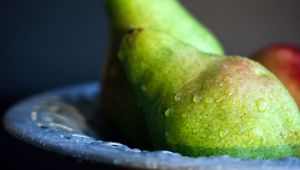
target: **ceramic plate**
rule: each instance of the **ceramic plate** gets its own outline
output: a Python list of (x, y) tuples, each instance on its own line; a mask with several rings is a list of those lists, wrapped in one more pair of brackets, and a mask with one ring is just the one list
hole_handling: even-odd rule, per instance
[(107, 136), (110, 131), (110, 129), (101, 118), (101, 113), (98, 108), (99, 94), (101, 91), (100, 85), (95, 82), (68, 87), (39, 94), (24, 100), (14, 106), (6, 113), (4, 122), (7, 130), (13, 135), (21, 140), (46, 150), (81, 159), (97, 162), (112, 164), (125, 167), (141, 169), (171, 169), (192, 170), (196, 169), (211, 170), (231, 170), (252, 169), (263, 170), (300, 169), (300, 159), (296, 158), (286, 158), (278, 160), (252, 160), (232, 158), (228, 156), (200, 157), (189, 157), (168, 151), (153, 151), (141, 150), (138, 148), (130, 148), (124, 144), (108, 140)]

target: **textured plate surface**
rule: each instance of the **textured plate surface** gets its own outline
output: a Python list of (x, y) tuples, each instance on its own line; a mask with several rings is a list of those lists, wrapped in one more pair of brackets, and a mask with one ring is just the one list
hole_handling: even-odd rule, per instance
[[(113, 164), (125, 167), (148, 169), (184, 169), (191, 170), (195, 169), (208, 170), (246, 170), (250, 169), (265, 170), (279, 170), (284, 169), (293, 170), (300, 169), (300, 159), (296, 158), (286, 158), (279, 160), (251, 160), (232, 158), (228, 156), (202, 157), (195, 158), (180, 155), (180, 154), (167, 151), (147, 151), (136, 148), (132, 148), (120, 143), (111, 141), (107, 141), (105, 136), (109, 129), (101, 119), (101, 114), (98, 110), (98, 98), (100, 91), (99, 84), (94, 82), (84, 84), (51, 91), (31, 97), (18, 103), (6, 113), (4, 122), (7, 130), (14, 136), (23, 141), (44, 149), (80, 159), (88, 160), (98, 162)], [(98, 129), (96, 134), (94, 129)]]

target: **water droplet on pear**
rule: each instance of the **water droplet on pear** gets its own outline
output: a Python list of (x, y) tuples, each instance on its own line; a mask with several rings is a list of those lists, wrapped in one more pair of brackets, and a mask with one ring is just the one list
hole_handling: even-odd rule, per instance
[(255, 102), (256, 106), (256, 109), (260, 112), (264, 112), (267, 108), (267, 103), (263, 98), (259, 98), (261, 99), (257, 99)]
[(202, 97), (198, 94), (194, 94), (196, 95), (193, 95), (193, 99), (192, 99), (194, 103), (196, 103), (200, 102)]
[(205, 102), (208, 103), (213, 103), (213, 99), (209, 97), (207, 97), (206, 99), (205, 97)]
[(171, 108), (168, 108), (165, 112), (165, 116), (167, 117), (171, 116), (169, 115), (175, 110)]
[(179, 92), (175, 94), (174, 99), (174, 100), (178, 102), (179, 101), (181, 100), (182, 94)]
[(226, 128), (222, 130), (219, 132), (220, 137), (224, 137), (225, 136), (229, 133), (229, 129)]

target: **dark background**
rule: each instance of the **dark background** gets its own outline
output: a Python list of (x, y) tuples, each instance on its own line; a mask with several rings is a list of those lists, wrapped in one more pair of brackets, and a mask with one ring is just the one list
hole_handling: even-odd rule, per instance
[[(1, 118), (7, 108), (19, 100), (30, 95), (52, 88), (90, 81), (98, 79), (101, 65), (107, 49), (108, 31), (103, 0), (1, 0), (0, 5), (0, 44), (0, 110)], [(224, 1), (218, 0), (182, 0), (189, 10), (214, 32), (223, 44), (228, 54), (249, 55), (265, 45), (277, 42), (286, 42), (300, 44), (300, 1), (296, 0), (228, 0)], [(111, 167), (84, 162), (79, 162), (70, 158), (66, 158), (52, 153), (48, 153), (14, 139), (1, 130), (0, 141), (0, 169), (47, 169), (59, 168), (82, 169), (111, 169)], [(3, 168), (5, 164), (10, 167)]]

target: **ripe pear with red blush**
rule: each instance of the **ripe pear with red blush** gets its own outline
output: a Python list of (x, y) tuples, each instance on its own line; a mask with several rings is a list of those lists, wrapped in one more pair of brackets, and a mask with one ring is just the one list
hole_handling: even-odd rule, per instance
[(272, 74), (258, 63), (242, 57), (232, 56), (223, 56), (204, 53), (182, 41), (175, 38), (166, 33), (148, 29), (137, 29), (131, 31), (124, 37), (119, 49), (119, 58), (122, 64), (130, 84), (136, 95), (149, 131), (150, 140), (155, 150), (168, 150), (178, 152), (184, 155), (196, 156), (228, 155), (240, 158), (263, 159), (276, 159), (291, 156), (300, 156), (300, 115), (296, 104), (282, 83)]
[(264, 66), (278, 77), (286, 87), (296, 102), (298, 106), (299, 109), (300, 107), (300, 46), (289, 44), (276, 44), (272, 45), (262, 49), (255, 54), (253, 55), (253, 59), (257, 61)]

